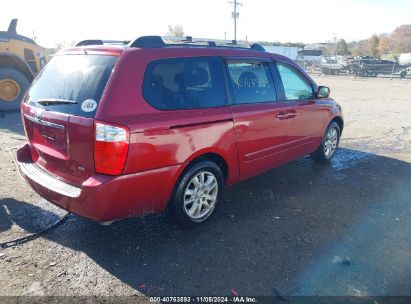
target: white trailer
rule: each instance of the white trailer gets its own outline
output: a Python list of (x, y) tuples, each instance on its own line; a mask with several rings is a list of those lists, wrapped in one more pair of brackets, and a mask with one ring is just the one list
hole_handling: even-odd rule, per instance
[(314, 50), (308, 49), (305, 49), (298, 51), (298, 60), (303, 61), (317, 63), (321, 63), (323, 60), (324, 59), (323, 52), (322, 50)]
[(263, 45), (264, 49), (268, 52), (277, 54), (285, 56), (293, 60), (296, 60), (297, 58), (298, 53), (299, 49), (298, 47), (294, 47), (278, 46), (269, 46)]

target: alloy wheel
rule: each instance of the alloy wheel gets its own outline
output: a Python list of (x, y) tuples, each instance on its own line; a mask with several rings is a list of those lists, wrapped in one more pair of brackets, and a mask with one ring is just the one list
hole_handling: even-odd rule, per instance
[(331, 128), (327, 133), (324, 145), (324, 153), (327, 158), (331, 158), (335, 152), (337, 148), (338, 142), (338, 132), (335, 128)]
[(216, 176), (212, 173), (208, 171), (201, 171), (191, 178), (185, 190), (184, 195), (184, 210), (188, 216), (194, 219), (202, 218), (208, 216), (213, 211), (218, 195), (218, 184)]

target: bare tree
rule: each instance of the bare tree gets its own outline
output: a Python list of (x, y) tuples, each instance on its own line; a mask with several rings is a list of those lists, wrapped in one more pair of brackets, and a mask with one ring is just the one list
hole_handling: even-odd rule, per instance
[(74, 40), (70, 41), (64, 40), (66, 41), (60, 41), (55, 43), (56, 45), (56, 49), (57, 51), (61, 49), (70, 48), (75, 46), (77, 42)]
[(336, 51), (337, 55), (347, 55), (349, 53), (348, 50), (348, 46), (345, 40), (344, 39), (340, 39), (337, 43), (336, 47)]
[(394, 31), (390, 36), (390, 38), (392, 42), (393, 51), (400, 53), (403, 52), (411, 52), (411, 25), (400, 25), (402, 26), (397, 27)]
[(378, 45), (379, 53), (382, 54), (386, 54), (391, 52), (392, 48), (391, 38), (388, 35), (384, 34), (380, 36), (379, 41), (379, 47)]
[(359, 40), (361, 41), (356, 41), (349, 43), (348, 48), (349, 48), (349, 52), (354, 56), (357, 56), (369, 54), (368, 49), (368, 45), (367, 40)]
[(374, 34), (374, 35), (371, 36), (368, 41), (369, 50), (369, 54), (375, 57), (378, 57), (379, 55), (379, 40), (378, 36)]
[(167, 36), (185, 37), (184, 29), (182, 25), (176, 24), (178, 25), (168, 25), (168, 31)]

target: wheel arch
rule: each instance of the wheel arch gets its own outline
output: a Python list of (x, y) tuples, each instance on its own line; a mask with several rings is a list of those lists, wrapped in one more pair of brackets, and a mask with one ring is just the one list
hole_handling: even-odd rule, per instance
[(180, 179), (186, 171), (196, 164), (202, 161), (209, 161), (213, 162), (217, 164), (221, 170), (223, 174), (224, 182), (227, 182), (229, 171), (227, 160), (219, 153), (215, 151), (203, 151), (199, 153), (197, 153), (191, 157), (187, 160), (185, 165), (181, 171), (179, 175)]
[(331, 120), (329, 124), (334, 123), (332, 122), (336, 122), (338, 125), (340, 129), (340, 136), (341, 136), (344, 126), (344, 122), (342, 118), (339, 116), (334, 117), (332, 120)]
[(28, 80), (30, 83), (34, 78), (34, 76), (28, 64), (25, 62), (19, 57), (17, 55), (3, 52), (1, 52), (0, 55), (0, 67), (2, 68), (6, 68), (15, 69), (22, 73)]
[(223, 174), (224, 184), (226, 184), (228, 180), (229, 173), (228, 164), (227, 160), (223, 157), (221, 153), (214, 151), (204, 150), (200, 150), (185, 161), (176, 175), (174, 181), (174, 185), (170, 193), (170, 197), (166, 205), (166, 211), (169, 207), (177, 187), (179, 183), (184, 176), (185, 173), (191, 168), (198, 163), (202, 161), (210, 161), (216, 163), (221, 170)]
[(400, 77), (403, 78), (407, 75), (407, 69), (405, 69), (400, 72)]

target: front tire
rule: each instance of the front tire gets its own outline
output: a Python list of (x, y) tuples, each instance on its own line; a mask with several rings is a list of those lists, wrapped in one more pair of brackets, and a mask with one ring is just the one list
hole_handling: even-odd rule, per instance
[(18, 110), (20, 107), (20, 103), (29, 85), (29, 81), (22, 73), (17, 70), (8, 68), (0, 68), (0, 110), (7, 111), (14, 110)]
[(170, 202), (168, 212), (177, 223), (184, 227), (194, 227), (206, 221), (212, 215), (221, 196), (223, 189), (223, 175), (218, 165), (210, 161), (201, 161), (188, 169), (179, 180), (177, 184), (171, 201)]
[(339, 125), (335, 122), (332, 122), (327, 128), (324, 134), (323, 138), (319, 147), (315, 152), (310, 155), (316, 162), (323, 163), (329, 163), (334, 156), (338, 148), (341, 132)]

